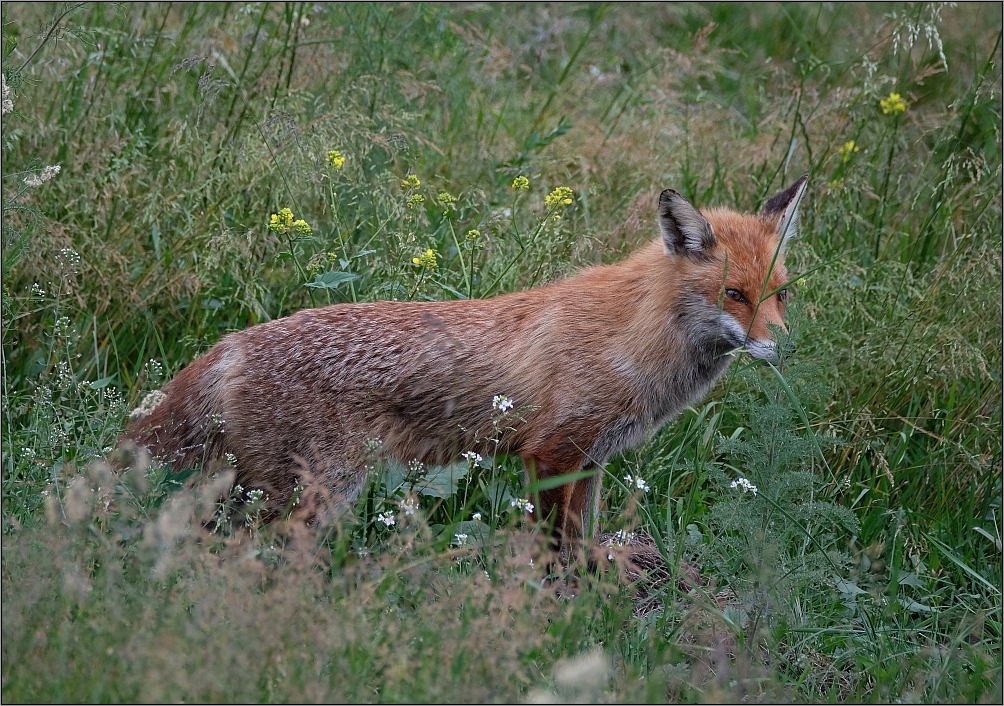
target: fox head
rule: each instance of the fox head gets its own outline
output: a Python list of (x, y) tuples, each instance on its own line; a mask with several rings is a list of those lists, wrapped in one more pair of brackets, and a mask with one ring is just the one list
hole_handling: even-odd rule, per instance
[(768, 201), (759, 214), (750, 216), (719, 208), (699, 211), (675, 190), (667, 189), (660, 195), (658, 221), (664, 252), (683, 259), (687, 293), (708, 316), (700, 316), (702, 328), (712, 315), (716, 320), (717, 326), (712, 335), (734, 349), (745, 348), (754, 358), (772, 360), (777, 359), (777, 345), (768, 327), (774, 325), (785, 331), (784, 317), (788, 278), (784, 264), (785, 246), (797, 233), (798, 209), (806, 187), (807, 175)]

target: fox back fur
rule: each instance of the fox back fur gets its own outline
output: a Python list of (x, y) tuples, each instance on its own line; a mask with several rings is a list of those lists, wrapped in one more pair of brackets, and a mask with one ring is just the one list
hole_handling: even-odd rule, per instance
[[(806, 176), (769, 201), (759, 215), (742, 215), (726, 209), (699, 211), (674, 190), (661, 192), (658, 211), (659, 237), (619, 264), (588, 268), (577, 275), (540, 288), (482, 300), (342, 304), (310, 309), (228, 335), (167, 383), (154, 410), (130, 422), (125, 435), (181, 470), (233, 455), (240, 484), (265, 489), (275, 510), (286, 508), (304, 471), (345, 502), (352, 501), (363, 485), (374, 438), (380, 440), (379, 454), (403, 463), (446, 464), (467, 451), (520, 455), (532, 480), (595, 469), (593, 476), (541, 492), (536, 515), (553, 520), (556, 537), (591, 536), (597, 527), (602, 469), (610, 456), (638, 444), (645, 435), (706, 395), (740, 348), (759, 358), (774, 358), (777, 348), (766, 325), (783, 326), (786, 273), (783, 261), (785, 243), (793, 236)], [(497, 393), (512, 400), (525, 420), (504, 433), (499, 448), (488, 442)]]

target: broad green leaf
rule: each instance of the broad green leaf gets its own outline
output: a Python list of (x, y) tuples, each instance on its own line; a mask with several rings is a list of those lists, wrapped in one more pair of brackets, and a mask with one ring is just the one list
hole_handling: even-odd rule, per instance
[(313, 282), (307, 283), (304, 286), (312, 288), (327, 289), (335, 289), (340, 285), (358, 278), (358, 276), (349, 272), (329, 271), (322, 274), (316, 274)]
[(115, 379), (116, 375), (113, 375), (88, 383), (92, 389), (101, 389), (105, 387), (111, 383)]

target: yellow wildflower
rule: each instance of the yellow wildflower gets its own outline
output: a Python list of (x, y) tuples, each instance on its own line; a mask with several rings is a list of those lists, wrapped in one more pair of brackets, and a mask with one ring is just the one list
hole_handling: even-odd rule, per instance
[(450, 208), (457, 200), (454, 196), (445, 191), (438, 194), (437, 200), (440, 204), (446, 208)]
[(806, 280), (804, 277), (800, 277), (796, 282), (797, 287), (804, 287), (806, 284)]
[(283, 208), (276, 214), (271, 214), (268, 227), (270, 231), (277, 233), (288, 234), (291, 232), (298, 237), (309, 237), (313, 234), (310, 226), (302, 219), (294, 220), (294, 216), (292, 212), (289, 208)]
[(839, 190), (843, 188), (845, 184), (844, 180), (839, 179), (837, 180), (833, 180), (828, 183), (828, 189), (835, 191)]
[(276, 214), (271, 214), (268, 229), (276, 233), (288, 233), (292, 225), (294, 220), (292, 211), (288, 208), (283, 208)]
[(339, 150), (330, 150), (327, 154), (327, 160), (329, 164), (333, 169), (337, 170), (341, 169), (345, 162), (346, 158)]
[(880, 100), (880, 104), (883, 114), (887, 115), (891, 114), (895, 115), (906, 111), (907, 107), (900, 94), (892, 91), (887, 98)]
[(466, 241), (471, 242), (469, 241), (474, 241), (478, 240), (481, 236), (480, 231), (476, 229), (470, 229), (466, 234)]
[(421, 205), (424, 201), (424, 197), (419, 194), (413, 194), (409, 199), (406, 206), (410, 209), (414, 209), (416, 207)]
[(438, 264), (435, 252), (431, 249), (427, 249), (421, 256), (413, 258), (412, 262), (416, 265), (430, 271), (436, 271)]
[(844, 144), (838, 151), (843, 163), (848, 162), (853, 154), (860, 151), (860, 149), (853, 140), (851, 140), (844, 143)]
[(545, 197), (545, 203), (548, 208), (571, 205), (573, 193), (570, 188), (562, 186), (555, 189)]
[(420, 186), (421, 182), (415, 174), (411, 173), (406, 176), (406, 178), (401, 183), (401, 189), (416, 189)]
[(515, 178), (512, 184), (511, 188), (516, 191), (526, 191), (529, 187), (529, 181), (527, 177), (520, 175)]

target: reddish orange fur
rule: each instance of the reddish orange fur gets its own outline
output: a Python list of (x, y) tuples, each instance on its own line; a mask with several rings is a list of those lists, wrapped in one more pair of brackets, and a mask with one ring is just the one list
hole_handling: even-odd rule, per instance
[[(610, 455), (638, 443), (647, 433), (705, 395), (726, 368), (738, 343), (720, 341), (720, 304), (755, 340), (769, 342), (768, 322), (783, 326), (784, 305), (776, 295), (756, 305), (762, 291), (767, 294), (786, 282), (777, 212), (748, 217), (722, 208), (704, 212), (717, 242), (700, 256), (665, 252), (664, 238), (652, 242), (619, 264), (589, 268), (573, 277), (536, 289), (483, 300), (411, 303), (385, 301), (310, 309), (229, 335), (163, 387), (166, 398), (151, 414), (130, 424), (126, 435), (182, 468), (234, 454), (241, 484), (265, 489), (277, 509), (289, 503), (300, 471), (307, 470), (335, 493), (351, 500), (364, 480), (368, 439), (381, 439), (380, 453), (402, 462), (447, 463), (465, 451), (492, 452), (492, 397), (501, 393), (513, 400), (525, 419), (502, 437), (502, 452), (519, 455), (533, 474), (541, 478), (595, 468), (595, 477), (542, 492), (538, 516), (553, 514), (556, 533), (566, 537), (592, 533), (596, 528), (602, 467)], [(722, 296), (729, 287), (748, 293), (750, 307)], [(212, 425), (211, 415), (222, 415), (223, 428)]]

